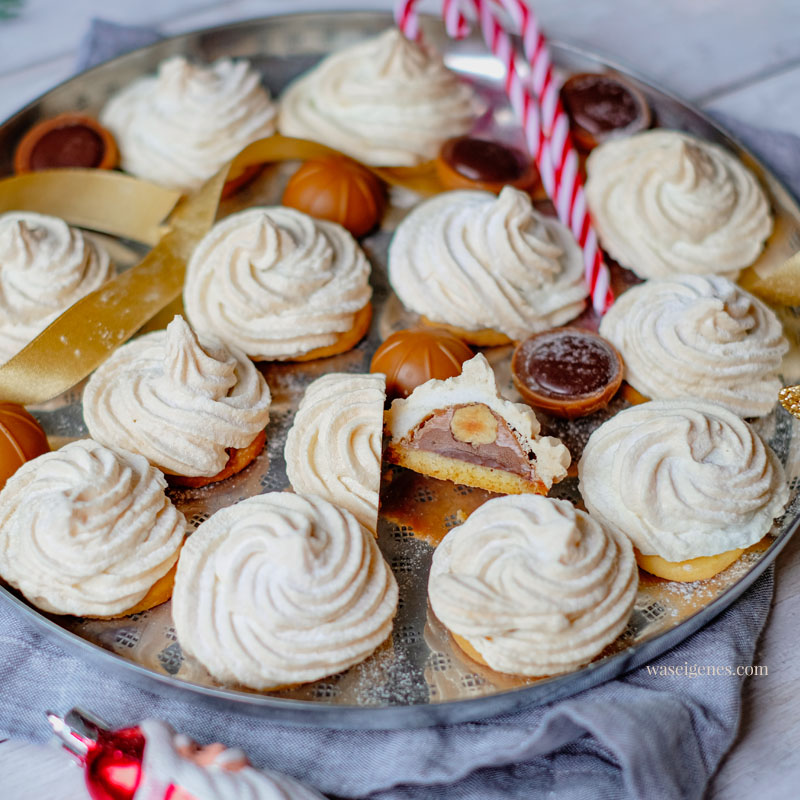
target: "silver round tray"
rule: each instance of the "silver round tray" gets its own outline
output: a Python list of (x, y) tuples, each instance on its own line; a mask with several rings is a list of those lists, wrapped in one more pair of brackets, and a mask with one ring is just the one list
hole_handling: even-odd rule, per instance
[[(400, 584), (401, 600), (392, 638), (371, 659), (341, 674), (297, 689), (265, 694), (217, 684), (200, 666), (183, 656), (171, 621), (169, 604), (121, 620), (95, 621), (42, 614), (14, 592), (0, 587), (2, 598), (46, 634), (121, 679), (193, 702), (246, 712), (290, 724), (351, 728), (397, 728), (456, 722), (494, 715), (568, 696), (615, 677), (658, 656), (706, 624), (742, 594), (778, 555), (800, 523), (800, 456), (791, 454), (800, 423), (778, 408), (755, 425), (786, 465), (793, 499), (766, 539), (746, 552), (739, 561), (714, 579), (696, 584), (675, 584), (644, 575), (628, 629), (596, 661), (572, 674), (534, 681), (498, 674), (471, 661), (454, 644), (427, 607), (426, 580), (434, 541), (456, 522), (455, 515), (424, 515), (431, 506), (470, 510), (485, 499), (485, 493), (389, 470), (385, 476), (378, 541)], [(378, 33), (393, 24), (389, 14), (340, 12), (283, 16), (225, 26), (175, 37), (100, 65), (48, 92), (0, 126), (0, 175), (11, 172), (10, 157), (19, 138), (38, 120), (66, 110), (98, 111), (111, 93), (154, 68), (164, 58), (179, 53), (204, 62), (225, 56), (250, 58), (274, 95), (328, 52)], [(281, 454), (294, 409), (307, 383), (327, 371), (367, 371), (372, 352), (387, 333), (410, 322), (385, 281), (385, 255), (392, 228), (404, 211), (395, 207), (381, 230), (362, 242), (373, 264), (375, 318), (368, 338), (348, 354), (302, 365), (261, 365), (275, 398), (266, 451), (246, 471), (211, 490), (173, 492), (173, 498), (194, 528), (218, 508), (259, 492), (286, 489), (288, 484)], [(683, 129), (730, 148), (756, 171), (771, 197), (777, 224), (764, 256), (766, 262), (781, 262), (800, 246), (800, 209), (779, 182), (747, 151), (704, 115), (618, 66), (568, 45), (553, 43), (555, 67), (566, 72), (612, 68), (627, 74), (645, 93), (661, 126)], [(448, 39), (439, 21), (424, 18), (424, 34), (446, 54), (447, 63), (473, 83), (488, 110), (481, 124), (506, 138), (520, 137), (502, 94), (502, 70), (476, 35), (458, 43)], [(46, 405), (32, 409), (56, 444), (84, 435), (79, 386)], [(255, 203), (277, 202), (287, 169), (274, 167), (222, 209), (222, 213)], [(592, 429), (625, 403), (617, 399), (610, 410), (568, 425), (545, 420), (569, 445), (575, 459)], [(509, 373), (510, 347), (487, 350), (506, 395), (515, 396)], [(116, 262), (124, 267), (143, 252), (134, 242), (111, 242)], [(575, 478), (554, 486), (554, 495), (579, 500)], [(787, 378), (800, 376), (800, 360), (794, 352), (784, 365)], [(787, 309), (783, 315), (790, 326), (797, 317)]]

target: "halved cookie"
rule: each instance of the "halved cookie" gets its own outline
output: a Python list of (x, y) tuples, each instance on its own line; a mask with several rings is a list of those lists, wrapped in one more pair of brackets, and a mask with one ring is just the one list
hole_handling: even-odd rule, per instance
[(570, 460), (569, 450), (556, 438), (539, 436), (540, 425), (533, 411), (527, 406), (506, 400), (498, 392), (494, 374), (486, 358), (481, 353), (464, 364), (461, 375), (444, 381), (431, 380), (420, 386), (406, 399), (396, 399), (385, 416), (390, 440), (385, 456), (390, 462), (434, 477), (505, 494), (535, 493), (546, 494), (552, 485), (566, 475)]

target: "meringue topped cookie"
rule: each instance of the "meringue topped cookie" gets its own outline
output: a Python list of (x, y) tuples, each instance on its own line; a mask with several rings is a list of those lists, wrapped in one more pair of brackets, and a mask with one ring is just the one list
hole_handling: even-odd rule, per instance
[(282, 134), (321, 142), (368, 164), (380, 166), (411, 166), (435, 158), (442, 141), (469, 131), (476, 114), (476, 102), (472, 89), (445, 66), (440, 55), (427, 45), (410, 41), (395, 27), (378, 36), (334, 53), (289, 86), (282, 96), (278, 127)]
[(671, 277), (683, 274), (722, 274), (735, 280), (740, 270), (752, 264), (760, 254), (773, 226), (768, 200), (754, 175), (734, 156), (723, 148), (681, 132), (658, 129), (603, 143), (592, 152), (587, 161), (586, 197), (602, 247), (617, 261), (643, 278)]
[[(92, 440), (77, 440), (24, 464), (8, 481), (0, 494), (0, 575), (37, 607), (50, 613), (100, 617), (113, 617), (151, 606), (144, 601), (156, 584), (167, 576), (177, 560), (185, 533), (185, 519), (165, 495), (166, 483), (161, 473), (140, 456), (110, 449)], [(169, 599), (169, 586), (165, 595), (152, 604)]]
[(505, 400), (498, 392), (494, 372), (482, 353), (464, 363), (461, 375), (443, 381), (432, 379), (417, 387), (407, 399), (395, 399), (386, 415), (386, 427), (391, 438), (385, 456), (388, 461), (437, 478), (508, 494), (531, 492), (546, 494), (554, 483), (566, 476), (571, 456), (564, 444), (554, 437), (539, 437), (540, 425), (530, 406)]
[(136, 176), (170, 188), (186, 191), (195, 190), (249, 143), (274, 134), (276, 109), (260, 78), (247, 61), (222, 59), (208, 66), (192, 64), (180, 55), (161, 62), (156, 75), (138, 79), (112, 97), (102, 111), (100, 120), (113, 134), (119, 146), (122, 169)]
[(279, 207), (258, 207), (230, 215), (214, 226), (198, 245), (189, 261), (183, 295), (187, 316), (197, 332), (216, 336), (238, 347), (254, 360), (288, 360), (343, 352), (356, 344), (366, 331), (370, 317), (370, 264), (352, 236), (338, 224), (315, 219), (294, 209)]
[(502, 672), (530, 676), (554, 675), (574, 670), (592, 660), (626, 628), (638, 588), (638, 572), (630, 543), (620, 534), (606, 528), (567, 501), (530, 495), (518, 495), (489, 500), (470, 515), (466, 522), (448, 532), (434, 553), (427, 592), (436, 617), (455, 635), (456, 641), (491, 668)]
[(331, 373), (321, 377), (309, 385), (298, 407), (293, 424), (288, 433), (284, 452), (288, 477), (294, 491), (303, 494), (315, 494), (353, 513), (362, 525), (375, 535), (377, 530), (383, 427), (383, 413), (386, 395), (385, 378), (382, 374), (357, 374)]
[(640, 393), (653, 399), (690, 396), (718, 403), (743, 417), (763, 416), (773, 409), (782, 383), (778, 376), (783, 356), (789, 347), (778, 318), (765, 304), (727, 279), (719, 276), (686, 276), (674, 279), (653, 280), (631, 288), (620, 296), (601, 321), (600, 332), (616, 346), (624, 358), (626, 381)]
[(0, 215), (0, 362), (5, 362), (22, 349), (45, 329), (66, 309), (99, 287), (114, 275), (108, 253), (80, 231), (58, 218), (30, 212), (15, 212)]
[(679, 562), (748, 547), (761, 539), (769, 530), (775, 517), (781, 513), (789, 498), (784, 471), (776, 456), (747, 423), (725, 407), (705, 401), (684, 398), (649, 402), (623, 410), (592, 432), (579, 463), (580, 491), (588, 511), (606, 527), (629, 537), (640, 554), (658, 556), (669, 562)]
[(431, 321), (457, 327), (470, 342), (470, 333), (490, 329), (517, 340), (572, 320), (581, 313), (588, 290), (584, 280), (583, 254), (568, 229), (556, 220), (544, 217), (534, 210), (528, 194), (507, 186), (498, 197), (486, 192), (466, 190), (442, 193), (416, 207), (399, 225), (389, 248), (389, 274), (391, 285), (404, 305)]
[(245, 354), (210, 337), (198, 337), (181, 316), (176, 316), (166, 329), (142, 336), (120, 347), (92, 375), (84, 391), (84, 419), (92, 437), (108, 446), (127, 449), (142, 455), (165, 472), (181, 476), (214, 476), (221, 472), (229, 460), (229, 448), (244, 449), (263, 432), (268, 422), (271, 397), (266, 381)]
[(237, 682), (254, 689), (267, 689), (309, 682), (332, 675), (364, 660), (390, 635), (398, 598), (397, 584), (374, 539), (352, 514), (319, 497), (280, 492), (254, 496), (217, 512), (188, 538), (177, 572), (172, 608), (177, 634), (183, 650), (203, 664), (215, 678), (226, 683)]

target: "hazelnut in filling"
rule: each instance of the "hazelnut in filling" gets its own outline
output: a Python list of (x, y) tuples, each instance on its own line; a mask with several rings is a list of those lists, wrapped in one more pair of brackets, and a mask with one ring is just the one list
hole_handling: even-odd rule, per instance
[(411, 432), (407, 446), (413, 449), (429, 451), (445, 457), (464, 461), (485, 467), (504, 470), (528, 479), (535, 475), (532, 459), (523, 449), (515, 433), (503, 419), (483, 404), (467, 404), (434, 411)]

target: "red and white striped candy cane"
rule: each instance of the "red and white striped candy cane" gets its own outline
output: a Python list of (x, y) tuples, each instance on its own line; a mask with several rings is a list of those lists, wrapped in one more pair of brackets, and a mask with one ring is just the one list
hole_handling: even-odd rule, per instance
[(495, 0), (502, 4), (520, 29), (524, 52), (531, 68), (531, 80), (534, 91), (540, 99), (542, 128), (551, 146), (551, 160), (556, 171), (557, 194), (551, 196), (558, 209), (559, 217), (566, 221), (584, 250), (587, 281), (590, 287), (594, 307), (601, 314), (613, 303), (607, 266), (603, 262), (586, 204), (583, 186), (578, 173), (578, 159), (570, 133), (568, 116), (563, 106), (553, 72), (548, 45), (532, 9), (525, 0)]
[(417, 0), (396, 0), (394, 8), (394, 17), (397, 25), (407, 39), (416, 40), (420, 37), (419, 22), (415, 7)]
[[(505, 88), (513, 109), (521, 121), (527, 145), (537, 164), (544, 187), (554, 204), (560, 220), (571, 229), (584, 253), (585, 274), (594, 309), (602, 315), (613, 302), (608, 269), (603, 262), (596, 235), (591, 225), (582, 184), (578, 170), (578, 158), (571, 141), (568, 118), (562, 104), (554, 78), (547, 42), (542, 35), (535, 16), (525, 0), (499, 0), (520, 27), (525, 55), (529, 60), (531, 69), (530, 82), (539, 99), (535, 100), (517, 68), (515, 48), (507, 31), (498, 19), (489, 0), (470, 0), (478, 18), (484, 40), (490, 50), (504, 65), (506, 72)], [(468, 31), (469, 25), (458, 0), (443, 0), (443, 15), (449, 35), (460, 39)], [(406, 36), (416, 38), (420, 31), (414, 7), (417, 0), (399, 0), (394, 11), (398, 24)]]

